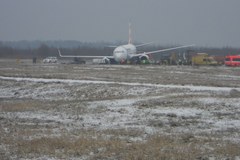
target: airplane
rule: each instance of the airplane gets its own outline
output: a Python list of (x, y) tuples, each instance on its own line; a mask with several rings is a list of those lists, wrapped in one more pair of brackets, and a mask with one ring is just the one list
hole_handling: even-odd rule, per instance
[(103, 58), (104, 62), (108, 64), (110, 64), (110, 62), (114, 61), (119, 64), (126, 64), (127, 62), (131, 62), (136, 61), (140, 62), (144, 60), (149, 60), (149, 55), (157, 53), (180, 49), (182, 48), (186, 48), (194, 46), (194, 44), (190, 45), (181, 46), (177, 47), (164, 49), (147, 52), (139, 53), (137, 53), (137, 48), (143, 46), (147, 45), (152, 43), (153, 42), (141, 44), (139, 45), (135, 45), (132, 43), (132, 39), (131, 24), (129, 24), (129, 37), (128, 44), (124, 45), (116, 46), (108, 46), (111, 47), (115, 47), (114, 51), (112, 56), (88, 56), (66, 55), (62, 55), (59, 49), (58, 50), (59, 55), (60, 57), (73, 58)]

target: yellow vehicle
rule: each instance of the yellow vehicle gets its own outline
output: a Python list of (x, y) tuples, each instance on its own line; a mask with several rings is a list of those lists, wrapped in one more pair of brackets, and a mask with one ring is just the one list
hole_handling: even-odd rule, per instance
[(218, 64), (216, 60), (211, 56), (210, 56), (206, 53), (197, 53), (196, 55), (192, 56), (192, 65), (216, 65)]

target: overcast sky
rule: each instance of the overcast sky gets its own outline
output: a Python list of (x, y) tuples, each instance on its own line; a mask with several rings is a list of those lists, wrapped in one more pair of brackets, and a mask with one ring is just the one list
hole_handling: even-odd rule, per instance
[(169, 45), (176, 44), (195, 44), (199, 46), (210, 47), (225, 47), (227, 46), (240, 47), (240, 0), (0, 0), (0, 40), (5, 41), (30, 40), (75, 40), (91, 42), (102, 41), (109, 42), (124, 41), (128, 41), (128, 23), (131, 22), (133, 30), (133, 40), (140, 42), (149, 42), (153, 41), (157, 44)]

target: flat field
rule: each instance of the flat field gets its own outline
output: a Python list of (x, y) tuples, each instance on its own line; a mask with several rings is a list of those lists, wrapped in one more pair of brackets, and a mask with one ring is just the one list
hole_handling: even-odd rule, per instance
[(17, 62), (13, 60), (2, 60), (0, 62), (0, 159), (91, 159), (167, 159), (240, 159), (240, 68), (236, 68), (205, 66), (200, 67), (184, 66), (131, 65), (86, 65), (64, 64), (33, 64), (29, 61)]

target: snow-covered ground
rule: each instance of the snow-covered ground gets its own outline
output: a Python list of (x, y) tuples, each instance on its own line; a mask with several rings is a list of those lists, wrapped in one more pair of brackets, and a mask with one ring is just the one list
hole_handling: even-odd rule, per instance
[[(190, 134), (203, 139), (207, 137), (213, 137), (224, 142), (228, 142), (240, 145), (240, 85), (238, 81), (240, 77), (238, 69), (224, 68), (199, 68), (185, 67), (133, 66), (62, 66), (59, 64), (53, 67), (49, 66), (22, 66), (11, 69), (7, 66), (0, 69), (0, 113), (1, 129), (2, 135), (12, 134), (13, 127), (20, 126), (27, 129), (31, 126), (38, 125), (41, 131), (38, 128), (38, 133), (32, 134), (22, 135), (22, 139), (35, 139), (47, 136), (51, 137), (60, 136), (63, 130), (67, 130), (70, 135), (78, 130), (94, 130), (102, 133), (109, 130), (133, 130), (139, 133), (134, 136), (123, 135), (118, 138), (127, 139), (131, 142), (142, 141), (147, 140), (149, 136), (153, 136), (157, 134), (182, 136)], [(49, 134), (41, 127), (46, 126), (51, 128)], [(8, 144), (1, 146), (6, 149)]]
[[(96, 100), (87, 100), (83, 107), (89, 111), (85, 114), (81, 115), (81, 121), (75, 123), (75, 119), (68, 118), (72, 116), (64, 113), (55, 114), (57, 112), (20, 112), (15, 115), (21, 119), (29, 119), (50, 120), (55, 122), (74, 123), (75, 126), (82, 127), (93, 127), (100, 130), (118, 128), (137, 128), (143, 130), (148, 133), (164, 132), (171, 127), (170, 121), (178, 121), (178, 126), (173, 129), (173, 133), (193, 131), (197, 133), (210, 131), (210, 132), (226, 130), (230, 128), (240, 129), (240, 119), (237, 117), (240, 112), (240, 103), (239, 98), (210, 97), (217, 94), (223, 96), (230, 95), (230, 91), (234, 89), (240, 92), (240, 88), (220, 87), (196, 86), (183, 85), (185, 86), (175, 85), (166, 85), (146, 83), (114, 82), (109, 81), (87, 80), (59, 79), (33, 78), (9, 77), (0, 76), (2, 81), (0, 98), (31, 99), (52, 101), (65, 100), (85, 100), (94, 94), (98, 94), (98, 90), (103, 90), (107, 88), (109, 93), (104, 96), (102, 92), (100, 98), (95, 96)], [(182, 118), (189, 119), (187, 118), (198, 120), (197, 124), (190, 124), (186, 127)], [(88, 92), (89, 87), (85, 89), (86, 86), (94, 87), (95, 84), (98, 89), (92, 91), (92, 95), (87, 96), (84, 92)], [(165, 105), (164, 103), (173, 100), (181, 96), (182, 102), (175, 102), (171, 105)], [(151, 125), (151, 121), (157, 121), (162, 122), (163, 127), (158, 127)], [(227, 115), (222, 119), (218, 119), (218, 114)], [(175, 92), (165, 94), (161, 92), (171, 92), (167, 90), (178, 90)], [(190, 103), (197, 103), (198, 107), (191, 106)], [(8, 114), (3, 113), (2, 116), (9, 119)], [(149, 95), (150, 91), (156, 93), (156, 95)], [(95, 113), (100, 107), (103, 111)], [(118, 87), (113, 89), (111, 85), (117, 85)], [(121, 98), (117, 93), (121, 91)], [(147, 107), (140, 107), (143, 103)], [(116, 97), (109, 99), (114, 94)], [(102, 98), (107, 100), (100, 100)], [(194, 92), (198, 92), (196, 95)], [(151, 104), (153, 101), (154, 105)]]

